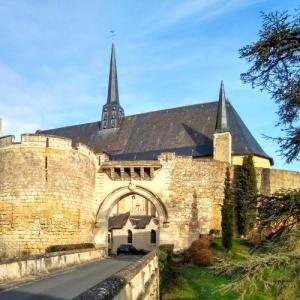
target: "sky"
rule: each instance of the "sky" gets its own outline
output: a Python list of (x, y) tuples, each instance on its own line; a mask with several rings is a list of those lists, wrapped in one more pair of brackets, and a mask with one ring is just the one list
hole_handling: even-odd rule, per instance
[(257, 40), (261, 22), (260, 11), (267, 12), (278, 10), (288, 10), (293, 12), (299, 1), (288, 0), (134, 0), (0, 0), (0, 116), (3, 120), (4, 135), (13, 134), (19, 139), (20, 134), (34, 132), (38, 129), (47, 129), (99, 120), (102, 106), (106, 102), (111, 44), (111, 30), (115, 31), (114, 41), (116, 48), (120, 101), (127, 115), (217, 100), (221, 80), (224, 80), (226, 95), (267, 154), (274, 158), (276, 168), (300, 171), (300, 162), (288, 164), (278, 155), (278, 146), (274, 141), (264, 139), (263, 135), (276, 136), (281, 134), (280, 128), (274, 126), (277, 122), (276, 107), (269, 95), (242, 83), (239, 75), (248, 69), (249, 65), (239, 58), (238, 49)]

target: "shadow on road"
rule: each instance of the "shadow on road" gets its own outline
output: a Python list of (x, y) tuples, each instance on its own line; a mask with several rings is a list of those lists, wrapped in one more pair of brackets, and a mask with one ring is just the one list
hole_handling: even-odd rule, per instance
[(8, 291), (6, 292), (0, 292), (0, 299), (3, 300), (65, 300), (65, 298), (61, 298), (49, 296), (41, 294), (36, 294), (20, 291)]
[(129, 255), (121, 254), (119, 255), (111, 255), (108, 257), (114, 260), (121, 261), (123, 261), (134, 262), (138, 260), (144, 256), (145, 255)]

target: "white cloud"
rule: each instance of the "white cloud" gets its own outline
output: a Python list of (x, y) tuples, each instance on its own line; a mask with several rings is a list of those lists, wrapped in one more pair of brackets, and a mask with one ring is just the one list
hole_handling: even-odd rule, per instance
[(164, 3), (161, 7), (157, 9), (156, 13), (151, 18), (146, 20), (144, 27), (147, 28), (146, 31), (151, 32), (162, 28), (171, 26), (184, 20), (188, 18), (193, 17), (194, 21), (199, 22), (213, 19), (214, 18), (247, 6), (254, 4), (258, 2), (263, 2), (267, 0), (232, 0), (187, 0), (185, 1), (171, 1), (166, 4)]
[(0, 107), (0, 116), (3, 120), (4, 134), (14, 134), (18, 136), (22, 133), (33, 132), (40, 128), (48, 128), (52, 126), (56, 127), (72, 121), (72, 115), (76, 114), (77, 121), (91, 121), (87, 113), (91, 111), (91, 108), (96, 106), (100, 99), (91, 88), (94, 79), (92, 75), (70, 68), (63, 68), (55, 72), (55, 76), (51, 76), (48, 81), (27, 78), (16, 72), (7, 66), (0, 63), (0, 88), (1, 92)]

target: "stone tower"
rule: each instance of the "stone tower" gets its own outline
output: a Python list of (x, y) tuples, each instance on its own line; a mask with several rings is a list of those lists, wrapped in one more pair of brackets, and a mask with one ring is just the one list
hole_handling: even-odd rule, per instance
[(222, 80), (221, 83), (219, 95), (219, 99), (217, 115), (215, 131), (213, 138), (213, 148), (214, 146), (213, 155), (213, 159), (221, 161), (231, 163), (232, 139), (231, 134), (228, 127), (227, 108), (224, 85)]
[(115, 54), (115, 47), (112, 43), (111, 57), (110, 66), (109, 81), (108, 90), (107, 103), (103, 106), (101, 122), (101, 126), (100, 129), (102, 130), (114, 128), (118, 128), (120, 124), (121, 120), (124, 115), (124, 111), (119, 102), (118, 84), (117, 73), (116, 61)]

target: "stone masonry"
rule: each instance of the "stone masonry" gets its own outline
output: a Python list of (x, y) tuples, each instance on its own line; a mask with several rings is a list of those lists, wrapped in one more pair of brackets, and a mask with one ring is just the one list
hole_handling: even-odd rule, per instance
[(81, 145), (75, 150), (71, 145), (71, 140), (60, 138), (35, 135), (23, 135), (20, 143), (13, 143), (13, 137), (4, 137), (0, 139), (0, 256), (9, 256), (43, 253), (49, 245), (82, 243), (93, 241), (92, 229), (93, 225), (93, 197), (95, 182), (95, 156), (85, 146)]
[[(0, 256), (16, 256), (43, 253), (48, 246), (55, 245), (94, 242), (98, 246), (107, 246), (108, 218), (115, 204), (122, 199), (131, 195), (135, 195), (153, 203), (158, 214), (159, 224), (159, 235), (158, 239), (161, 244), (174, 244), (177, 251), (187, 248), (194, 239), (198, 238), (199, 234), (208, 234), (212, 229), (221, 230), (221, 207), (223, 199), (225, 172), (230, 163), (210, 158), (193, 158), (189, 156), (178, 156), (173, 153), (162, 153), (156, 161), (110, 161), (105, 154), (96, 155), (85, 146), (81, 144), (74, 148), (70, 139), (38, 134), (35, 135), (23, 135), (20, 143), (14, 143), (14, 138), (10, 136), (0, 137)], [(257, 168), (259, 190), (263, 193), (273, 193), (279, 190), (300, 187), (300, 173), (264, 168)], [(121, 177), (113, 176), (115, 168), (120, 168)], [(111, 168), (108, 173), (107, 166)], [(149, 174), (145, 175), (146, 169)]]

